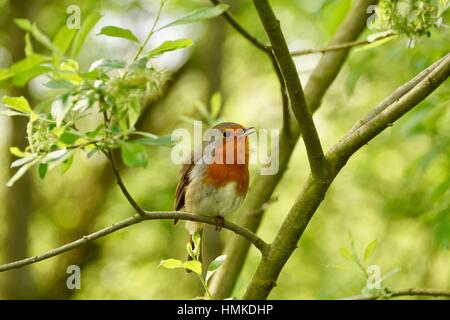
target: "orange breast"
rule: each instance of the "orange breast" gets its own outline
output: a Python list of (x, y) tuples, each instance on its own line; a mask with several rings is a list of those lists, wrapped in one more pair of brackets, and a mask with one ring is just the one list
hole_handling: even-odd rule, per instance
[(204, 180), (205, 184), (210, 184), (216, 187), (223, 187), (232, 182), (236, 182), (236, 193), (241, 196), (246, 194), (248, 189), (249, 179), (249, 175), (248, 168), (246, 164), (209, 164)]
[(222, 148), (217, 150), (218, 154), (217, 159), (222, 159), (221, 163), (213, 163), (208, 165), (204, 179), (204, 183), (219, 187), (223, 187), (232, 182), (236, 182), (236, 193), (240, 196), (244, 195), (247, 193), (249, 182), (249, 172), (248, 170), (249, 154), (248, 138), (245, 138), (245, 163), (238, 163), (239, 154), (238, 153), (237, 143), (234, 143), (234, 162), (230, 164), (225, 163), (226, 161), (226, 147), (225, 142)]

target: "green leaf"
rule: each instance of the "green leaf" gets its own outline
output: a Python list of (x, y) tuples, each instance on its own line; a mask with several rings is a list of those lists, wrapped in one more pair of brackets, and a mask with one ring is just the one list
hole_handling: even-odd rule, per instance
[(148, 155), (146, 150), (144, 146), (140, 144), (132, 142), (124, 142), (121, 146), (121, 153), (122, 159), (125, 165), (129, 167), (146, 167), (148, 164)]
[(28, 116), (28, 114), (26, 114), (19, 112), (14, 111), (7, 109), (5, 110), (0, 110), (0, 116)]
[(44, 84), (47, 88), (54, 89), (71, 89), (75, 86), (69, 81), (64, 79), (51, 79), (51, 80)]
[(41, 63), (51, 61), (51, 57), (45, 56), (38, 54), (31, 54), (24, 59), (20, 61), (17, 62), (10, 67), (10, 71), (15, 74), (28, 71), (29, 70), (36, 66), (40, 65)]
[(71, 167), (73, 163), (74, 157), (74, 156), (72, 153), (68, 158), (61, 163), (60, 170), (62, 174), (65, 174)]
[(194, 234), (192, 236), (195, 247), (194, 249), (199, 249), (201, 245), (201, 236), (199, 232), (194, 232)]
[(348, 260), (352, 262), (357, 262), (357, 261), (348, 248), (342, 247), (340, 250), (340, 252), (341, 256)]
[(25, 175), (25, 174), (38, 160), (39, 159), (35, 159), (35, 160), (26, 164), (21, 167), (20, 168), (7, 183), (6, 185), (9, 187), (12, 187), (21, 177)]
[(192, 246), (190, 242), (189, 241), (186, 245), (186, 249), (190, 257), (194, 258), (195, 256), (195, 254), (194, 254)]
[(207, 271), (206, 277), (206, 281), (207, 283), (212, 276), (220, 267), (225, 261), (227, 257), (226, 255), (222, 255), (220, 256), (219, 256), (209, 264)]
[(65, 131), (64, 134), (63, 132), (59, 138), (59, 141), (67, 145), (70, 145), (74, 143), (78, 140), (79, 136), (69, 131)]
[(25, 52), (26, 56), (28, 56), (34, 53), (33, 47), (31, 41), (30, 34), (28, 31), (25, 36)]
[(134, 142), (139, 143), (145, 145), (160, 146), (164, 146), (171, 147), (173, 144), (172, 137), (171, 135), (163, 136), (159, 136), (144, 132), (136, 131), (132, 134), (142, 136), (145, 138), (142, 138), (134, 140)]
[(225, 4), (219, 4), (213, 7), (206, 7), (197, 9), (178, 19), (170, 23), (165, 25), (158, 29), (159, 30), (174, 26), (192, 23), (216, 17), (220, 15), (227, 10), (229, 6)]
[(32, 155), (25, 157), (21, 157), (20, 159), (16, 160), (11, 164), (11, 168), (21, 167), (22, 166), (36, 159), (36, 155)]
[(18, 148), (19, 147), (11, 147), (9, 150), (11, 154), (17, 157), (25, 157), (26, 155), (26, 153), (25, 153)]
[(195, 233), (191, 236), (194, 244), (193, 252), (194, 254), (194, 260), (199, 260), (201, 253), (202, 248), (201, 247), (201, 236), (199, 232), (193, 232)]
[(376, 247), (377, 243), (377, 240), (373, 240), (373, 241), (369, 243), (365, 250), (364, 254), (364, 258), (363, 258), (365, 262), (367, 262)]
[(38, 65), (23, 72), (17, 73), (13, 76), (12, 82), (15, 86), (19, 87), (23, 87), (24, 86), (32, 79), (42, 74), (45, 74), (53, 70), (52, 69), (52, 68), (46, 66), (42, 66)]
[[(68, 165), (66, 172), (70, 167), (71, 163), (69, 159), (71, 158), (76, 150), (74, 149), (67, 150), (65, 149), (64, 149), (53, 152), (54, 154), (55, 152), (54, 158), (47, 161), (49, 165), (49, 170), (51, 170), (56, 167), (60, 165), (64, 166), (64, 162), (68, 161), (69, 163), (65, 165)], [(61, 168), (62, 173), (65, 173), (64, 169), (65, 168)], [(57, 152), (61, 152), (60, 154), (56, 154)]]
[(55, 51), (55, 48), (49, 38), (41, 31), (39, 29), (36, 25), (31, 23), (29, 20), (25, 19), (15, 19), (14, 22), (22, 29), (31, 33), (36, 40), (52, 51)]
[(191, 260), (183, 263), (183, 266), (184, 268), (192, 271), (198, 275), (201, 275), (202, 273), (202, 266), (201, 262), (193, 260)]
[(214, 271), (218, 269), (225, 261), (227, 257), (226, 255), (221, 255), (219, 256), (209, 264), (208, 269), (208, 271)]
[(141, 110), (140, 105), (140, 104), (137, 97), (133, 97), (133, 98), (128, 108), (128, 116), (129, 128), (134, 129), (134, 127), (136, 123), (139, 118)]
[(41, 163), (38, 168), (38, 174), (41, 179), (44, 179), (48, 170), (48, 164), (46, 163)]
[(104, 35), (112, 37), (116, 37), (126, 39), (135, 42), (139, 43), (139, 41), (137, 37), (133, 34), (131, 30), (118, 27), (114, 26), (105, 26), (107, 27), (103, 27), (98, 35)]
[(159, 266), (169, 269), (173, 269), (184, 268), (183, 263), (181, 260), (173, 259), (166, 259), (168, 260), (163, 260), (161, 261)]
[(77, 31), (76, 29), (70, 29), (64, 24), (58, 31), (53, 40), (53, 45), (57, 50), (59, 55), (64, 55), (67, 50), (69, 47)]
[(31, 113), (31, 109), (27, 100), (23, 96), (19, 97), (13, 97), (5, 96), (0, 100), (8, 107), (15, 110), (27, 113)]
[(153, 58), (157, 57), (166, 52), (172, 51), (189, 47), (193, 45), (193, 41), (190, 39), (177, 39), (179, 40), (167, 41), (163, 42), (161, 45), (154, 49), (146, 53), (144, 56), (148, 58)]
[(47, 163), (59, 160), (60, 159), (65, 156), (68, 152), (69, 151), (65, 149), (61, 149), (49, 153), (40, 161), (43, 163)]
[(96, 147), (95, 148), (91, 150), (87, 153), (87, 157), (88, 159), (92, 157), (101, 150), (100, 148)]
[(94, 10), (93, 12), (86, 17), (82, 23), (81, 27), (76, 34), (76, 35), (73, 42), (71, 53), (70, 55), (72, 59), (75, 59), (78, 55), (89, 33), (94, 27), (95, 26), (102, 16), (101, 14)]
[(91, 64), (89, 71), (91, 72), (94, 70), (99, 69), (105, 72), (115, 69), (122, 69), (126, 67), (126, 62), (120, 60), (114, 59), (100, 59)]
[(27, 19), (14, 19), (14, 22), (17, 26), (26, 31), (31, 31), (32, 27), (32, 23)]
[(73, 106), (73, 104), (68, 101), (68, 97), (67, 96), (63, 96), (59, 98), (54, 100), (51, 107), (51, 113), (52, 117), (56, 120), (56, 126), (59, 127), (62, 125), (65, 118)]
[(15, 74), (12, 72), (8, 69), (0, 69), (0, 81), (2, 81), (12, 77)]

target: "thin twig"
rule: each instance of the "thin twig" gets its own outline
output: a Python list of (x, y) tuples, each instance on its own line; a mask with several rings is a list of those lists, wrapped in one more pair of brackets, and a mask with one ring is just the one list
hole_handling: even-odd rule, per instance
[(140, 216), (144, 216), (145, 212), (137, 203), (128, 191), (124, 184), (124, 183), (121, 177), (120, 172), (114, 157), (113, 152), (110, 148), (106, 151), (102, 151), (108, 159), (111, 165), (112, 170), (116, 179), (117, 184), (128, 201), (135, 210)]
[(450, 290), (429, 289), (415, 288), (408, 289), (398, 290), (383, 292), (379, 294), (371, 295), (362, 295), (344, 298), (340, 300), (369, 300), (388, 299), (396, 297), (407, 296), (421, 296), (442, 297), (446, 297), (450, 298)]
[[(268, 53), (271, 53), (271, 49), (269, 45), (265, 44), (259, 40), (244, 28), (234, 17), (227, 9), (222, 15), (236, 31), (240, 33), (243, 37), (249, 41), (255, 46), (260, 49)], [(212, 3), (216, 5), (221, 4), (222, 2), (218, 0), (211, 0)]]
[(271, 52), (270, 56), (272, 63), (274, 69), (280, 85), (280, 89), (282, 101), (282, 107), (283, 125), (283, 129), (290, 137), (291, 133), (290, 123), (289, 98), (288, 93), (286, 88), (286, 84), (283, 77), (281, 70), (276, 59), (275, 55)]
[[(63, 253), (74, 249), (100, 238), (119, 230), (141, 222), (147, 220), (158, 220), (167, 219), (171, 220), (175, 219), (182, 220), (187, 220), (204, 223), (212, 225), (216, 225), (217, 222), (216, 217), (199, 215), (190, 213), (172, 211), (166, 212), (150, 212), (144, 211), (142, 216), (138, 215), (133, 216), (100, 230), (85, 236), (77, 240), (51, 250), (39, 255), (6, 264), (0, 266), (0, 272), (2, 272), (13, 269), (17, 269), (27, 265), (33, 264), (40, 261), (45, 260)], [(229, 221), (225, 220), (222, 227), (246, 238), (258, 248), (263, 255), (268, 251), (269, 245), (255, 234), (249, 230)]]
[(150, 39), (155, 32), (155, 29), (158, 22), (160, 18), (165, 2), (164, 0), (160, 0), (160, 5), (155, 18), (153, 22), (152, 26), (147, 36), (144, 41), (140, 46), (132, 61), (133, 63), (137, 60), (144, 49), (148, 43)]
[(360, 46), (371, 44), (379, 41), (388, 39), (397, 36), (396, 34), (387, 34), (372, 41), (368, 40), (361, 40), (338, 44), (325, 47), (321, 48), (316, 48), (300, 50), (291, 51), (291, 56), (299, 56), (317, 53), (323, 53), (342, 50), (355, 47)]
[(326, 160), (322, 148), (318, 133), (308, 107), (298, 73), (279, 22), (268, 0), (253, 0), (253, 4), (257, 11), (271, 44), (273, 53), (280, 68), (281, 74), (284, 80), (289, 97), (292, 110), (297, 120), (305, 145), (311, 170), (315, 177), (322, 175), (326, 166)]
[(357, 151), (385, 129), (390, 126), (402, 116), (416, 106), (422, 101), (446, 80), (450, 75), (450, 53), (447, 53), (444, 57), (436, 62), (431, 66), (397, 90), (389, 97), (383, 101), (391, 101), (391, 104), (387, 105), (383, 102), (367, 115), (363, 119), (357, 129), (353, 129), (342, 138), (336, 145), (332, 147), (327, 156), (337, 167), (343, 166), (350, 157)]
[(362, 119), (355, 124), (350, 130), (348, 134), (351, 134), (357, 130), (368, 122), (392, 104), (410, 91), (433, 71), (441, 64), (445, 57), (443, 57), (421, 72), (416, 76), (412, 79), (397, 89), (388, 97), (384, 100), (376, 107), (371, 111)]
[[(234, 17), (229, 11), (225, 11), (222, 15), (232, 27), (246, 39), (256, 47), (261, 50), (265, 52), (269, 57), (271, 61), (279, 82), (282, 101), (283, 111), (283, 129), (286, 133), (290, 134), (290, 123), (289, 102), (289, 98), (287, 93), (286, 86), (282, 73), (275, 56), (270, 45), (264, 43), (259, 40), (244, 28)], [(212, 3), (216, 5), (223, 3), (218, 0), (211, 0)]]
[[(259, 228), (267, 203), (272, 196), (276, 186), (283, 177), (300, 132), (297, 127), (291, 126), (291, 137), (287, 140), (283, 134), (280, 139), (280, 166), (277, 174), (273, 176), (259, 176), (254, 180), (252, 189), (247, 196), (247, 201), (239, 211), (239, 224), (248, 228), (254, 232)], [(345, 49), (340, 51), (330, 52), (322, 55), (305, 88), (305, 95), (310, 111), (315, 112), (321, 105), (321, 101), (341, 69), (350, 51)], [(224, 299), (232, 295), (233, 290), (240, 274), (249, 250), (249, 245), (239, 237), (232, 237), (224, 250), (228, 258), (212, 279), (210, 286), (213, 296), (217, 299)], [(368, 6), (376, 4), (378, 0), (362, 0), (355, 3), (331, 40), (330, 44), (346, 43), (356, 40), (366, 27), (367, 16), (366, 11)], [(280, 263), (280, 259), (275, 263)]]

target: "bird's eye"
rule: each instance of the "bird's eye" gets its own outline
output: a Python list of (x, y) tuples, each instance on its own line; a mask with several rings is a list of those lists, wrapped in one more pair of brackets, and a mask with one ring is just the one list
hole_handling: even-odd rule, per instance
[(230, 137), (232, 136), (232, 132), (229, 130), (225, 131), (224, 131), (223, 135), (225, 138)]

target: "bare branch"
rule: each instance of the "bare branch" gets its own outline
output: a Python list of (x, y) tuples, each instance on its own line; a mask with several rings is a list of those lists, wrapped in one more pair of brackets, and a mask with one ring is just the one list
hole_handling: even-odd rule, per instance
[[(256, 47), (270, 54), (271, 52), (270, 46), (265, 44), (259, 40), (244, 28), (234, 17), (229, 11), (225, 11), (222, 15), (235, 30), (240, 33), (243, 37), (249, 41)], [(221, 1), (217, 0), (211, 0), (212, 3), (216, 5), (222, 3)]]
[(286, 135), (291, 137), (292, 129), (291, 131), (290, 119), (289, 100), (285, 81), (283, 77), (282, 72), (274, 55), (272, 51), (270, 54), (271, 61), (280, 85), (280, 89), (282, 101), (283, 130)]
[[(39, 255), (2, 265), (0, 265), (0, 272), (2, 272), (13, 269), (17, 269), (27, 265), (33, 264), (40, 261), (48, 259), (63, 253), (74, 249), (122, 229), (146, 220), (176, 219), (181, 220), (187, 220), (204, 223), (212, 225), (216, 225), (217, 221), (215, 217), (209, 216), (205, 216), (189, 213), (172, 211), (166, 212), (150, 212), (144, 211), (142, 215), (135, 215), (105, 228), (85, 236), (79, 239)], [(247, 239), (257, 247), (263, 255), (268, 251), (269, 245), (255, 234), (249, 230), (229, 221), (224, 220), (223, 229), (227, 229)]]
[(363, 295), (344, 298), (340, 300), (369, 300), (388, 299), (396, 297), (407, 296), (421, 296), (442, 297), (446, 297), (450, 298), (450, 290), (431, 289), (415, 288), (410, 288), (408, 289), (398, 290), (383, 292), (379, 294), (371, 295)]
[[(272, 64), (277, 76), (280, 86), (281, 95), (282, 99), (283, 113), (283, 128), (286, 133), (290, 133), (290, 126), (289, 99), (287, 95), (286, 87), (284, 79), (277, 61), (271, 49), (270, 45), (265, 44), (260, 41), (243, 27), (234, 17), (229, 11), (225, 11), (222, 15), (234, 29), (255, 46), (265, 52), (270, 57)], [(221, 1), (217, 0), (211, 0), (212, 3), (216, 5), (222, 3)]]
[(318, 134), (310, 112), (308, 108), (303, 90), (295, 64), (290, 54), (287, 43), (282, 32), (279, 22), (267, 0), (252, 0), (272, 45), (272, 49), (284, 80), (291, 104), (292, 109), (300, 128), (306, 148), (311, 169), (314, 175), (319, 175), (323, 170), (326, 165), (325, 157), (323, 152)]
[(116, 179), (117, 184), (126, 198), (130, 204), (140, 216), (144, 216), (145, 212), (137, 203), (128, 191), (124, 184), (120, 174), (119, 169), (116, 162), (113, 153), (114, 152), (110, 149), (106, 150), (108, 151), (104, 151), (105, 156), (107, 157), (111, 165), (112, 170)]
[(344, 49), (350, 49), (354, 47), (366, 45), (374, 43), (379, 41), (383, 41), (398, 36), (395, 34), (387, 34), (383, 36), (376, 39), (372, 41), (366, 40), (360, 40), (337, 44), (321, 48), (307, 49), (301, 50), (291, 51), (291, 56), (299, 56), (312, 54), (317, 53), (323, 53), (343, 50)]
[(297, 246), (298, 242), (312, 217), (323, 200), (328, 189), (334, 179), (346, 163), (349, 157), (353, 154), (362, 146), (377, 135), (393, 122), (417, 105), (446, 80), (450, 74), (450, 54), (448, 54), (431, 73), (421, 81), (410, 91), (360, 128), (342, 140), (327, 154), (327, 158), (333, 169), (319, 182), (310, 175), (302, 191), (298, 197), (272, 243), (266, 256), (260, 263), (247, 288), (243, 299), (265, 299), (276, 284), (277, 279), (285, 264)]
[(375, 108), (353, 126), (349, 132), (350, 134), (357, 130), (380, 113), (415, 87), (421, 81), (426, 77), (443, 61), (445, 57), (444, 57), (439, 60), (421, 72), (415, 77), (400, 87), (396, 90), (388, 97), (384, 100)]
[[(282, 179), (293, 150), (299, 137), (298, 125), (291, 127), (290, 136), (282, 135), (280, 140), (279, 169), (276, 175), (256, 177), (245, 202), (237, 214), (238, 224), (256, 232), (264, 215), (265, 210), (279, 181)], [(349, 53), (349, 49), (324, 53), (305, 87), (305, 96), (309, 107), (312, 112), (316, 111), (321, 105), (321, 100), (341, 69)], [(225, 251), (227, 258), (224, 264), (215, 274), (210, 285), (213, 296), (219, 299), (223, 299), (230, 296), (246, 258), (250, 246), (246, 240), (234, 235), (227, 244)], [(330, 43), (335, 44), (350, 42), (356, 40), (366, 26), (367, 15), (366, 11), (368, 6), (377, 3), (377, 0), (365, 0), (356, 2), (352, 7)]]
[[(333, 159), (337, 166), (342, 166), (350, 156), (380, 133), (386, 128), (390, 126), (403, 115), (417, 105), (422, 101), (448, 78), (450, 74), (450, 53), (449, 53), (433, 65), (406, 84), (397, 90), (364, 118), (363, 124), (355, 130), (351, 130), (347, 135), (330, 150), (329, 157)], [(391, 101), (391, 105), (386, 105), (386, 101)], [(415, 87), (411, 88), (414, 83)], [(403, 91), (404, 95), (400, 96)]]

